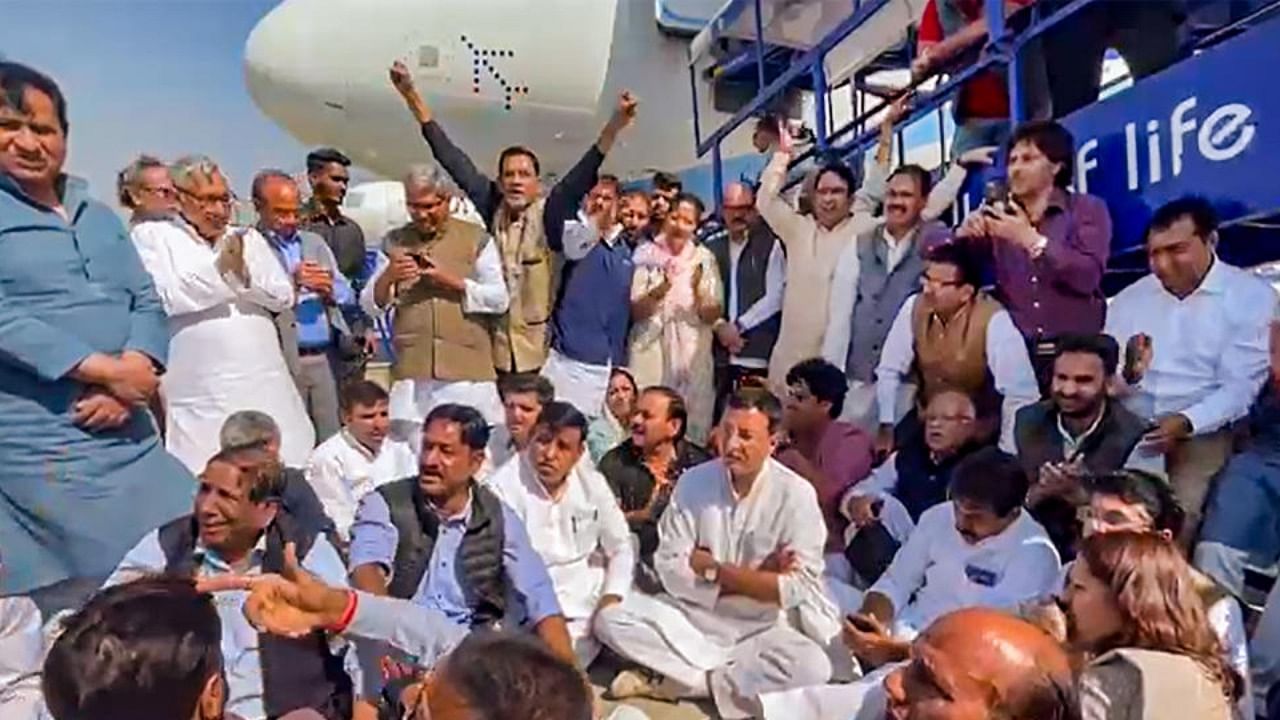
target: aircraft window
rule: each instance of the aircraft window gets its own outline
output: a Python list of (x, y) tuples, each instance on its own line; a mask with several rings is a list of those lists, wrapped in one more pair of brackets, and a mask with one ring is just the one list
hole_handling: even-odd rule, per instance
[(358, 192), (352, 192), (347, 195), (345, 199), (344, 206), (351, 209), (357, 209), (361, 207), (365, 198), (364, 193)]
[(419, 47), (418, 56), (418, 63), (419, 67), (434, 68), (439, 66), (439, 51), (436, 46), (424, 46)]

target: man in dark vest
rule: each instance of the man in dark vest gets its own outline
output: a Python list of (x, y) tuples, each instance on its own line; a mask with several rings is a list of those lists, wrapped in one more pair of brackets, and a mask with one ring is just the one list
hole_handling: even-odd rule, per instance
[(785, 278), (785, 255), (771, 228), (759, 218), (752, 189), (741, 183), (732, 183), (725, 189), (723, 203), (724, 229), (710, 236), (705, 243), (716, 258), (726, 296), (722, 305), (723, 315), (714, 327), (717, 342), (714, 346), (716, 397), (716, 417), (720, 414), (724, 400), (747, 377), (767, 378), (769, 361), (779, 333)]
[(1016, 415), (1014, 431), (1018, 458), (1032, 483), (1027, 503), (1065, 557), (1080, 530), (1075, 511), (1089, 499), (1081, 481), (1087, 475), (1102, 475), (1130, 466), (1162, 474), (1163, 457), (1135, 452), (1148, 424), (1118, 403), (1109, 401), (1108, 394), (1118, 366), (1119, 349), (1116, 341), (1107, 335), (1060, 335), (1052, 372), (1050, 399), (1022, 408)]
[[(545, 564), (533, 548), (523, 523), (493, 493), (472, 479), (483, 463), (490, 428), (477, 409), (446, 403), (432, 410), (424, 424), (418, 475), (384, 485), (362, 498), (353, 527), (350, 563), (354, 585), (365, 592), (401, 598), (437, 610), (458, 626), (474, 629), (493, 628), (500, 623), (529, 625), (559, 657), (576, 662), (566, 624)], [(519, 600), (518, 607), (508, 607), (508, 599)]]
[[(285, 544), (293, 544), (303, 568), (330, 585), (346, 586), (345, 567), (327, 532), (327, 519), (305, 510), (296, 512), (281, 502), (285, 484), (279, 461), (258, 446), (221, 451), (211, 459), (201, 476), (192, 514), (177, 518), (145, 536), (126, 556), (105, 583), (110, 587), (148, 574), (165, 573), (198, 578), (283, 572)], [(312, 709), (329, 720), (349, 719), (353, 702), (353, 681), (344, 668), (345, 655), (332, 651), (329, 638), (319, 631), (295, 639), (257, 633), (243, 615), (246, 591), (223, 591), (216, 594), (226, 660), (227, 710), (247, 720), (274, 719), (294, 710)]]
[(846, 248), (837, 263), (830, 301), (823, 354), (828, 361), (845, 371), (850, 387), (843, 417), (870, 433), (875, 431), (878, 417), (875, 393), (875, 372), (885, 340), (894, 319), (908, 297), (920, 291), (924, 266), (923, 249), (945, 238), (945, 227), (937, 221), (925, 221), (923, 215), (933, 184), (931, 175), (918, 165), (906, 165), (897, 169), (888, 179), (883, 219)]

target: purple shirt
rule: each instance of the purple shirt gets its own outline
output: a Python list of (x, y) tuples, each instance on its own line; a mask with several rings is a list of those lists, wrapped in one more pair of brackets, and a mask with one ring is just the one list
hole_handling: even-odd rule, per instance
[(1045, 214), (1035, 229), (1049, 241), (1040, 257), (1034, 261), (1025, 250), (1009, 242), (987, 239), (995, 270), (996, 296), (1010, 313), (1016, 327), (1028, 339), (1050, 338), (1067, 333), (1099, 334), (1103, 327), (1106, 307), (1101, 282), (1110, 247), (1112, 233), (1111, 220), (1105, 203), (1097, 197), (1054, 189)]
[[(873, 447), (871, 438), (856, 426), (842, 421), (836, 421), (831, 423), (816, 449), (816, 456), (801, 463), (799, 450), (791, 447), (778, 454), (778, 460), (810, 481), (814, 486), (829, 532), (825, 552), (841, 552), (844, 546), (843, 537), (848, 522), (839, 510), (839, 502), (849, 488), (866, 478), (872, 469)], [(822, 475), (816, 478), (803, 471), (811, 468)]]

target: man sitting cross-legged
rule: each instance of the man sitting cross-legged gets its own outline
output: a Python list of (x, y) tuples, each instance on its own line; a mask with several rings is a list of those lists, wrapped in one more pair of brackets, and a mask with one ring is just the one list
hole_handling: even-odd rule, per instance
[(660, 545), (653, 562), (667, 594), (653, 596), (636, 593), (596, 615), (596, 637), (617, 653), (663, 676), (653, 681), (640, 672), (626, 671), (613, 680), (611, 692), (614, 697), (645, 695), (661, 698), (712, 697), (723, 718), (758, 716), (760, 694), (828, 681), (833, 666), (821, 645), (788, 623), (789, 614), (803, 615), (816, 603), (827, 603), (821, 579), (825, 530), (815, 492), (809, 483), (771, 458), (781, 420), (781, 403), (764, 390), (746, 388), (730, 396), (720, 428), (723, 445), (722, 458), (690, 469), (681, 477), (659, 524)]

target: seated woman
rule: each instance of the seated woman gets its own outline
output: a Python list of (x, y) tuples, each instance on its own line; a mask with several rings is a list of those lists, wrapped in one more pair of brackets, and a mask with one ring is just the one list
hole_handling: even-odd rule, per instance
[(1064, 595), (1071, 646), (1087, 660), (1079, 678), (1084, 720), (1143, 720), (1147, 718), (1194, 718), (1198, 720), (1232, 720), (1243, 681), (1227, 660), (1223, 646), (1209, 624), (1205, 608), (1193, 582), (1190, 567), (1172, 542), (1152, 533), (1116, 532), (1094, 534), (1085, 539), (1070, 573)]
[(660, 233), (653, 242), (640, 246), (634, 254), (635, 270), (632, 288), (632, 310), (633, 324), (630, 337), (630, 367), (640, 388), (660, 385), (672, 388), (684, 398), (688, 409), (687, 439), (698, 445), (706, 445), (711, 428), (714, 403), (713, 356), (713, 325), (720, 317), (721, 282), (715, 258), (707, 248), (694, 243), (693, 238), (704, 210), (701, 201), (695, 195), (683, 194), (676, 198)]
[(605, 412), (592, 421), (588, 429), (587, 440), (588, 449), (592, 462), (598, 464), (605, 454), (628, 438), (630, 434), (630, 425), (638, 393), (638, 388), (632, 374), (624, 368), (613, 368), (610, 374), (605, 399)]

